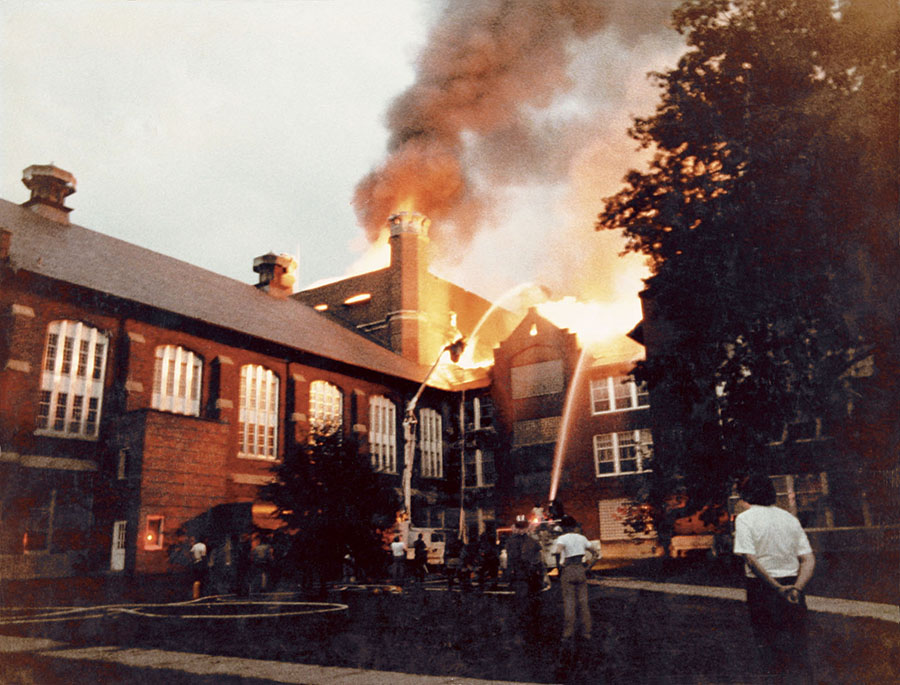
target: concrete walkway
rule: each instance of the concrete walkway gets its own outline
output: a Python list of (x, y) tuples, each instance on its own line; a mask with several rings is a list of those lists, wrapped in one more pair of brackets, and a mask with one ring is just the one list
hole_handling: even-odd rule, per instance
[[(590, 582), (601, 586), (666, 593), (670, 594), (698, 596), (746, 602), (746, 593), (744, 589), (655, 582), (623, 577), (621, 578), (609, 578)], [(813, 596), (807, 596), (807, 606), (810, 611), (838, 614), (847, 616), (872, 618), (900, 624), (900, 607), (888, 604)]]
[[(163, 676), (168, 671), (200, 677), (205, 683), (218, 678), (245, 678), (249, 681), (309, 685), (383, 685), (483, 685), (500, 682), (469, 678), (424, 675), (243, 658), (190, 653), (153, 649), (102, 646), (73, 648), (66, 643), (46, 639), (5, 636), (0, 635), (0, 655), (28, 654), (41, 659), (67, 660), (71, 662), (114, 664), (144, 672), (154, 671)], [(745, 601), (745, 591), (741, 589), (655, 582), (630, 578), (607, 578), (589, 582), (604, 587), (704, 597), (735, 601)], [(807, 598), (810, 610), (848, 616), (873, 618), (900, 624), (900, 608), (893, 605), (811, 596)]]

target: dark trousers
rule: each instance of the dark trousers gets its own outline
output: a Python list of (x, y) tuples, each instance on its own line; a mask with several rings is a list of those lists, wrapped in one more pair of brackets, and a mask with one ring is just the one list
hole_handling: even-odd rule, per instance
[[(801, 594), (799, 604), (792, 604), (764, 581), (756, 578), (747, 578), (747, 604), (752, 628), (761, 664), (762, 674), (773, 682), (785, 682), (790, 683), (813, 682), (808, 650), (808, 639), (807, 610), (805, 596)], [(796, 580), (796, 576), (776, 579), (783, 585), (792, 585)]]

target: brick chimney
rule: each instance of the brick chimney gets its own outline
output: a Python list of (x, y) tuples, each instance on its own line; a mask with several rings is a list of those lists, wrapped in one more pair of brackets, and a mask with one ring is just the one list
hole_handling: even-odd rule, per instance
[(51, 164), (52, 165), (32, 165), (23, 170), (22, 182), (31, 192), (31, 198), (21, 206), (29, 208), (36, 213), (46, 218), (66, 225), (70, 224), (69, 213), (73, 210), (65, 206), (65, 198), (76, 191), (76, 179), (72, 174)]
[(267, 292), (275, 297), (282, 299), (286, 298), (292, 294), (296, 278), (297, 261), (293, 256), (284, 253), (279, 255), (271, 252), (254, 259), (253, 270), (260, 275), (256, 287)]
[(389, 217), (391, 261), (390, 276), (393, 307), (387, 316), (390, 335), (390, 344), (392, 349), (408, 359), (429, 364), (433, 361), (420, 358), (426, 352), (421, 345), (424, 325), (428, 316), (424, 310), (426, 282), (428, 267), (428, 230), (431, 222), (425, 215), (414, 212), (399, 212)]

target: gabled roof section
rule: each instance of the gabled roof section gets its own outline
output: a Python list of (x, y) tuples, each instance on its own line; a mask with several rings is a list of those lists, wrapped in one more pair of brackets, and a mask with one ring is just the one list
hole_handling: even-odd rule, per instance
[(64, 225), (43, 218), (18, 205), (0, 199), (0, 227), (11, 231), (10, 262), (13, 269), (23, 270), (238, 332), (328, 359), (395, 377), (420, 382), (426, 377), (427, 369), (404, 358), (320, 315), (310, 307), (291, 298), (277, 299), (251, 285), (208, 271), (190, 264), (74, 224)]

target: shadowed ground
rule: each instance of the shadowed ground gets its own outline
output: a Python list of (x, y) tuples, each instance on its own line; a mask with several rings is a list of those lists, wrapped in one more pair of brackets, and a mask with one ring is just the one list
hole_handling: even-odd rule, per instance
[[(542, 594), (538, 626), (535, 635), (523, 635), (513, 612), (512, 596), (506, 594), (446, 592), (441, 584), (409, 587), (399, 594), (371, 588), (330, 591), (328, 601), (347, 605), (347, 611), (284, 617), (276, 605), (258, 607), (263, 616), (245, 616), (246, 609), (232, 606), (207, 611), (242, 615), (226, 620), (213, 618), (183, 619), (174, 615), (149, 617), (114, 611), (100, 617), (1, 626), (0, 631), (53, 638), (74, 646), (108, 645), (366, 669), (371, 678), (355, 678), (353, 682), (388, 682), (385, 672), (477, 678), (496, 681), (598, 683), (754, 683), (755, 656), (743, 601), (614, 587), (600, 582), (589, 589), (595, 636), (568, 657), (560, 651), (561, 603), (558, 586)], [(818, 683), (892, 683), (900, 669), (900, 640), (895, 622), (811, 612), (811, 645)], [(190, 676), (175, 671), (53, 658), (52, 650), (36, 655), (22, 653), (0, 654), (3, 683), (131, 682), (177, 684), (183, 682), (259, 682), (251, 669), (242, 675)], [(149, 613), (185, 613), (172, 608)]]

